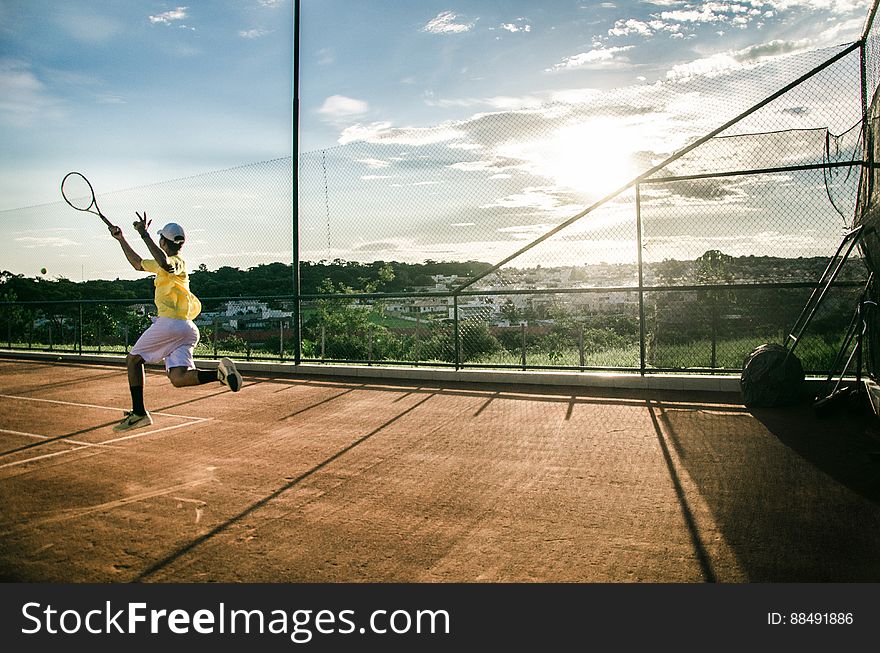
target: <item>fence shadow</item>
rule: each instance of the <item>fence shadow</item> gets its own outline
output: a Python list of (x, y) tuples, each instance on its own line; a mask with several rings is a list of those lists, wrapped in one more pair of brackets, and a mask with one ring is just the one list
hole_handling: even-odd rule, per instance
[(751, 582), (855, 582), (880, 580), (880, 560), (876, 555), (880, 541), (880, 441), (874, 438), (875, 418), (862, 414), (842, 413), (818, 420), (807, 403), (784, 408), (723, 413), (717, 411), (661, 406), (659, 419), (686, 470), (706, 502), (721, 533)]

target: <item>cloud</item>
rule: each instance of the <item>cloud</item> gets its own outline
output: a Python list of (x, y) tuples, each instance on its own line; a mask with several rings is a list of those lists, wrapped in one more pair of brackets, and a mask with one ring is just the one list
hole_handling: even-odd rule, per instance
[(674, 66), (666, 74), (667, 80), (679, 80), (688, 79), (695, 76), (703, 76), (712, 77), (777, 57), (807, 50), (811, 44), (811, 40), (805, 39), (795, 41), (775, 40), (762, 44), (758, 44), (741, 50), (718, 53), (710, 56)]
[(389, 167), (392, 164), (388, 161), (382, 160), (380, 159), (368, 158), (366, 159), (356, 159), (357, 162), (362, 163), (368, 167), (376, 169)]
[(266, 35), (270, 33), (270, 30), (259, 28), (254, 29), (246, 30), (239, 31), (239, 36), (248, 39), (252, 39), (259, 38)]
[(335, 58), (332, 50), (328, 48), (323, 48), (316, 51), (317, 59), (317, 64), (323, 66), (330, 65), (335, 62)]
[(667, 182), (660, 186), (653, 186), (649, 184), (642, 187), (642, 192), (646, 205), (683, 206), (692, 204), (695, 200), (699, 206), (704, 202), (723, 203), (737, 202), (743, 199), (746, 193), (727, 180), (709, 179), (701, 179), (699, 180), (683, 180), (672, 182)]
[(665, 26), (663, 22), (655, 20), (648, 22), (635, 19), (617, 20), (615, 26), (607, 32), (611, 36), (627, 36), (633, 34), (637, 34), (643, 36), (649, 36), (659, 29)]
[(119, 105), (127, 103), (126, 99), (122, 96), (110, 94), (105, 94), (98, 96), (97, 100), (96, 100), (98, 104), (109, 105)]
[(38, 120), (44, 119), (53, 112), (60, 116), (59, 101), (48, 92), (44, 83), (32, 72), (29, 63), (8, 59), (4, 60), (0, 59), (0, 86), (4, 91), (0, 98), (0, 120), (15, 127), (24, 127), (31, 126)]
[(661, 19), (677, 22), (694, 23), (711, 23), (724, 21), (728, 18), (723, 14), (729, 10), (730, 5), (726, 5), (721, 3), (710, 2), (704, 4), (700, 9), (687, 9), (663, 12), (659, 15)]
[(473, 28), (474, 23), (466, 23), (456, 22), (458, 15), (451, 11), (444, 11), (439, 14), (422, 27), (421, 31), (436, 34), (444, 34), (461, 33), (469, 31)]
[(530, 32), (532, 28), (530, 23), (528, 23), (526, 18), (522, 17), (518, 17), (513, 22), (503, 23), (498, 28), (507, 31), (511, 33)]
[(496, 96), (485, 98), (465, 98), (436, 100), (430, 97), (425, 100), (425, 105), (444, 108), (455, 107), (465, 108), (483, 106), (502, 111), (511, 111), (529, 108), (537, 108), (543, 105), (545, 100), (535, 96), (528, 95), (526, 96)]
[(52, 247), (56, 248), (60, 247), (75, 246), (80, 244), (67, 238), (59, 237), (20, 237), (13, 240), (22, 247), (29, 249), (40, 247)]
[(369, 106), (367, 102), (360, 100), (340, 95), (334, 95), (327, 98), (318, 110), (319, 113), (331, 119), (338, 119), (361, 115), (369, 111)]
[(170, 25), (172, 22), (182, 20), (187, 17), (186, 11), (189, 7), (182, 6), (172, 10), (171, 10), (155, 15), (150, 15), (149, 20), (151, 24), (163, 24)]
[(850, 41), (858, 38), (864, 26), (865, 21), (864, 17), (858, 17), (850, 20), (838, 22), (834, 24), (829, 28), (821, 33), (818, 40), (822, 43), (838, 43), (842, 41)]
[(867, 7), (866, 3), (862, 0), (765, 0), (759, 5), (764, 6), (768, 6), (773, 10), (779, 12), (797, 8), (809, 10), (826, 11), (836, 15), (850, 13), (856, 11), (864, 14)]
[(88, 10), (77, 8), (61, 7), (53, 20), (58, 24), (74, 39), (84, 44), (97, 44), (107, 41), (122, 30), (122, 23), (112, 18)]
[[(538, 187), (525, 187), (519, 192), (502, 197), (479, 208), (483, 209), (502, 208), (508, 210), (522, 210), (524, 214), (561, 219), (571, 216), (583, 208), (582, 204), (572, 202), (572, 198), (569, 194), (555, 186), (542, 186)], [(532, 225), (522, 225), (497, 229), (498, 233), (510, 233), (514, 239), (526, 238), (530, 239), (547, 231), (553, 225), (543, 223)]]
[(840, 17), (857, 14), (859, 26), (850, 25), (842, 26), (838, 24), (828, 30), (825, 40), (833, 38), (835, 33), (843, 33), (855, 38), (864, 19), (864, 3), (859, 0), (717, 0), (699, 3), (670, 0), (648, 0), (652, 4), (666, 9), (652, 14), (647, 19), (631, 18), (617, 20), (612, 28), (608, 30), (608, 35), (614, 37), (638, 36), (648, 38), (660, 32), (666, 32), (673, 38), (693, 37), (701, 26), (729, 27), (744, 29), (754, 26), (761, 29), (769, 19), (778, 19), (798, 13), (815, 12), (827, 16)]
[(394, 128), (390, 122), (375, 122), (368, 125), (355, 124), (343, 130), (338, 140), (341, 145), (359, 141), (374, 143), (421, 146), (463, 139), (465, 133), (456, 127), (454, 123), (445, 123), (437, 126), (424, 128), (420, 127)]
[(554, 225), (550, 224), (533, 224), (531, 225), (517, 225), (509, 227), (500, 228), (496, 230), (499, 233), (503, 233), (516, 240), (524, 240), (531, 241), (545, 233)]
[(615, 55), (633, 49), (634, 46), (624, 46), (620, 47), (601, 48), (578, 54), (564, 58), (561, 62), (556, 64), (551, 68), (545, 70), (545, 72), (554, 72), (579, 69), (601, 67), (615, 64)]

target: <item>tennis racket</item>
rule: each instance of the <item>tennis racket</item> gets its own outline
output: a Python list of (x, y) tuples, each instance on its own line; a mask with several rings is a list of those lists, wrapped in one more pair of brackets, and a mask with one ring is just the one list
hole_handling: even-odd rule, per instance
[(72, 207), (77, 210), (92, 213), (101, 218), (108, 227), (114, 226), (101, 212), (96, 201), (95, 194), (92, 186), (88, 180), (79, 172), (70, 172), (63, 178), (61, 186), (61, 191), (65, 201)]

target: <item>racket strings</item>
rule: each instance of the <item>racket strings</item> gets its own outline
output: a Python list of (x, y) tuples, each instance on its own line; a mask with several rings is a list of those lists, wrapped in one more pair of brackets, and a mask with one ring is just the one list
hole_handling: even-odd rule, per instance
[(85, 211), (92, 207), (95, 202), (94, 192), (89, 183), (81, 174), (73, 173), (65, 177), (62, 183), (62, 195), (67, 202), (76, 209)]

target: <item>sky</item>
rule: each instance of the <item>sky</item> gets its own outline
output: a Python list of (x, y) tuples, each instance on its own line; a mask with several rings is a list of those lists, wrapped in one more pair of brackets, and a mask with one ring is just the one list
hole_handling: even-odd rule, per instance
[[(492, 1), (302, 0), (299, 66), (302, 240), (305, 258), (366, 257), (498, 259), (640, 170), (633, 153), (652, 163), (711, 127), (742, 96), (734, 90), (759, 66), (769, 92), (794, 72), (822, 60), (805, 54), (859, 39), (868, 9), (865, 0), (742, 0)], [(168, 199), (142, 192), (137, 200), (113, 202), (112, 192), (292, 156), (291, 110), (293, 49), (291, 0), (194, 0), (186, 3), (145, 0), (0, 0), (0, 258), (12, 262), (0, 266), (32, 275), (33, 260), (58, 259), (47, 267), (73, 278), (124, 274), (102, 261), (113, 245), (95, 224), (93, 241), (87, 240), (82, 227), (39, 211), (9, 211), (59, 201), (59, 181), (68, 170), (84, 171), (123, 223), (135, 208), (168, 211)], [(245, 202), (212, 209), (209, 197), (180, 200), (199, 233), (210, 234), (192, 252), (211, 267), (222, 264), (246, 267), (290, 250), (287, 224), (269, 244), (273, 216), (289, 212), (283, 184), (268, 208)], [(814, 110), (803, 102), (777, 112), (793, 119)], [(602, 247), (623, 246), (630, 233), (625, 228)], [(837, 134), (850, 127), (848, 113), (829, 126)], [(761, 127), (791, 127), (782, 118)], [(261, 227), (240, 234), (249, 219)], [(420, 230), (429, 235), (418, 243), (411, 233)]]

